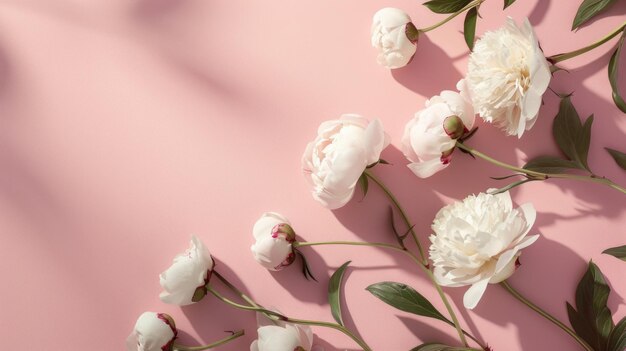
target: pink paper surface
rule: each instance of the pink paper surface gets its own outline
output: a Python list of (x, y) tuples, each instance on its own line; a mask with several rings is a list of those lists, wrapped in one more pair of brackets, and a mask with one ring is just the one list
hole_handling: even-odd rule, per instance
[[(141, 311), (158, 311), (172, 314), (180, 330), (180, 342), (191, 345), (224, 338), (224, 331), (245, 328), (247, 335), (219, 350), (246, 350), (256, 335), (254, 314), (228, 308), (212, 297), (185, 308), (161, 304), (158, 274), (168, 267), (175, 255), (187, 248), (192, 233), (201, 237), (217, 260), (217, 269), (264, 305), (273, 306), (293, 317), (332, 321), (325, 290), (331, 273), (346, 260), (353, 260), (345, 275), (345, 321), (377, 351), (403, 351), (430, 340), (456, 344), (456, 332), (445, 324), (391, 309), (363, 289), (370, 284), (388, 279), (412, 285), (443, 311), (443, 305), (425, 276), (405, 256), (375, 248), (321, 247), (304, 249), (320, 283), (305, 281), (296, 265), (274, 274), (257, 265), (250, 253), (252, 223), (265, 211), (277, 211), (290, 218), (299, 236), (308, 241), (341, 240), (393, 241), (388, 223), (388, 204), (381, 191), (373, 186), (364, 201), (359, 192), (346, 208), (330, 212), (313, 200), (300, 169), (300, 156), (321, 122), (350, 112), (380, 118), (394, 142), (382, 155), (394, 165), (377, 167), (374, 172), (386, 181), (407, 209), (425, 246), (434, 214), (447, 202), (505, 184), (488, 178), (508, 174), (504, 170), (456, 152), (450, 168), (426, 180), (417, 179), (405, 166), (406, 162), (398, 148), (404, 125), (429, 97), (453, 86), (465, 74), (468, 51), (462, 35), (463, 17), (420, 38), (415, 59), (408, 67), (390, 72), (377, 64), (369, 40), (371, 17), (382, 6), (405, 8), (419, 28), (444, 18), (431, 13), (417, 1), (363, 1), (121, 0), (91, 1), (4, 0), (0, 5), (0, 244), (0, 339), (4, 348), (18, 350), (120, 350)], [(601, 253), (605, 248), (626, 244), (626, 197), (601, 185), (567, 181), (530, 182), (512, 192), (516, 204), (532, 202), (539, 212), (532, 232), (543, 236), (521, 256), (522, 266), (509, 281), (525, 295), (562, 320), (567, 320), (565, 301), (573, 301), (575, 288), (590, 259), (599, 265), (613, 289), (608, 304), (617, 319), (626, 315), (625, 263)], [(626, 173), (616, 166), (603, 147), (625, 150), (626, 116), (613, 105), (606, 69), (614, 42), (562, 65), (571, 72), (557, 72), (550, 86), (559, 93), (575, 92), (572, 99), (582, 118), (595, 113), (589, 163), (596, 173), (626, 185)], [(570, 337), (513, 299), (500, 286), (490, 286), (476, 310), (466, 311), (461, 304), (465, 288), (446, 288), (466, 327), (497, 351), (579, 349)], [(575, 33), (569, 28), (580, 1), (520, 0), (503, 12), (501, 0), (487, 0), (482, 7), (477, 34), (500, 27), (507, 15), (519, 21), (528, 16), (547, 55), (579, 48), (605, 35), (624, 21), (626, 5), (623, 1)], [(469, 144), (504, 161), (522, 165), (529, 157), (559, 153), (550, 135), (559, 100), (549, 91), (535, 127), (519, 141), (480, 121), (480, 130)], [(316, 343), (330, 350), (357, 349), (353, 341), (333, 330), (315, 327)], [(623, 57), (621, 80), (626, 81)]]

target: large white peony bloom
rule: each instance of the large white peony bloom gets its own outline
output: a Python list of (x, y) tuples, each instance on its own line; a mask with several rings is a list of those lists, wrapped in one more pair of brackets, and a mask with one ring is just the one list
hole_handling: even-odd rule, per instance
[(476, 43), (469, 60), (468, 74), (466, 78), (474, 106), (479, 114), (485, 121), (494, 123), (510, 135), (521, 137), (525, 130), (530, 130), (536, 121), (542, 100), (542, 96), (549, 84), (551, 77), (550, 66), (541, 49), (529, 22), (526, 18), (521, 28), (512, 19), (508, 18), (504, 27), (497, 30), (485, 33)]
[(446, 168), (451, 160), (451, 156), (456, 144), (456, 140), (473, 127), (475, 116), (472, 105), (462, 88), (465, 84), (462, 79), (457, 85), (457, 89), (461, 90), (461, 94), (451, 91), (444, 91), (426, 101), (425, 108), (417, 112), (414, 118), (407, 123), (402, 140), (402, 150), (406, 158), (411, 162), (407, 167), (420, 178), (426, 178)]
[(292, 244), (295, 240), (295, 234), (287, 218), (277, 213), (271, 212), (266, 212), (258, 219), (253, 228), (253, 235), (255, 239), (255, 244), (251, 246), (251, 250), (256, 261), (268, 270), (277, 271), (293, 263), (295, 259)]
[(416, 51), (416, 45), (418, 33), (409, 16), (403, 10), (395, 8), (383, 8), (374, 14), (371, 29), (371, 45), (379, 51), (377, 59), (378, 63), (385, 67), (393, 69), (402, 67), (408, 64), (413, 57)]
[(539, 235), (526, 236), (536, 219), (536, 213), (532, 204), (524, 204), (514, 210), (508, 191), (495, 195), (483, 193), (469, 196), (462, 201), (447, 205), (438, 212), (431, 227), (435, 234), (430, 236), (430, 258), (434, 265), (434, 275), (440, 285), (454, 287), (471, 285), (464, 297), (464, 307), (471, 309), (477, 305), (489, 283), (499, 283), (512, 275), (516, 267), (516, 262), (521, 253), (520, 250), (532, 244), (538, 239)]
[(188, 305), (197, 302), (205, 296), (207, 291), (205, 286), (210, 278), (214, 266), (214, 262), (208, 250), (202, 242), (195, 236), (193, 236), (190, 245), (189, 249), (175, 257), (171, 266), (160, 275), (160, 284), (164, 290), (160, 295), (160, 299), (166, 303), (180, 305)]
[(169, 315), (163, 313), (145, 312), (137, 319), (133, 332), (128, 337), (126, 343), (127, 351), (163, 351), (172, 350), (173, 344), (177, 334), (176, 327), (174, 321)]
[(356, 115), (345, 114), (340, 119), (323, 122), (318, 129), (318, 135), (316, 139), (307, 145), (302, 161), (303, 170), (307, 179), (313, 187), (312, 192), (314, 198), (324, 206), (330, 209), (336, 209), (345, 205), (352, 197), (358, 180), (368, 165), (378, 162), (383, 149), (389, 145), (389, 138), (384, 131), (381, 122), (376, 119), (370, 123), (363, 117)]

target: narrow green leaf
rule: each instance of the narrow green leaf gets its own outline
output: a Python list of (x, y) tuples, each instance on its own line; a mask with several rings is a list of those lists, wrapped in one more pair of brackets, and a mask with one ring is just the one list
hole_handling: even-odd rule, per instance
[(475, 37), (476, 27), (478, 15), (478, 11), (476, 7), (474, 7), (468, 10), (464, 21), (464, 37), (470, 51), (473, 50)]
[(572, 30), (576, 29), (583, 24), (588, 21), (593, 17), (604, 10), (610, 5), (617, 0), (584, 0), (580, 6), (575, 17), (573, 21)]
[(570, 96), (566, 96), (561, 99), (559, 110), (553, 122), (553, 135), (557, 144), (563, 153), (579, 168), (585, 170), (589, 170), (587, 164), (587, 157), (589, 145), (591, 125), (593, 121), (592, 115), (586, 122), (584, 127), (576, 110), (571, 102)]
[(616, 150), (608, 148), (605, 148), (613, 158), (620, 168), (626, 170), (626, 154)]
[(433, 12), (441, 14), (445, 14), (457, 12), (470, 3), (473, 0), (431, 0), (424, 3), (423, 5), (429, 8)]
[(381, 282), (367, 286), (366, 290), (384, 302), (400, 310), (422, 316), (433, 318), (452, 324), (452, 322), (445, 317), (423, 296), (411, 287), (401, 283), (391, 282)]
[(607, 351), (621, 351), (626, 350), (626, 317), (619, 321), (615, 327), (611, 332), (608, 343)]
[(381, 158), (380, 160), (379, 158), (379, 163), (382, 164), (386, 165), (390, 165), (391, 164), (387, 161)]
[(505, 9), (511, 5), (516, 1), (514, 0), (504, 0), (504, 9)]
[(543, 173), (552, 174), (561, 173), (565, 169), (578, 168), (574, 162), (556, 157), (550, 156), (539, 156), (529, 161), (525, 164), (523, 168), (534, 171)]
[(365, 173), (364, 173), (359, 177), (358, 182), (363, 193), (363, 199), (367, 195), (369, 186), (369, 180)]
[(615, 247), (604, 250), (602, 253), (610, 255), (615, 257), (624, 261), (626, 261), (626, 245), (623, 246)]
[(352, 261), (347, 261), (334, 272), (330, 279), (328, 287), (328, 299), (331, 310), (332, 316), (340, 325), (344, 325), (342, 318), (341, 305), (341, 287), (343, 276), (347, 267)]
[(516, 187), (532, 181), (536, 181), (538, 179), (527, 178), (529, 179), (525, 179), (513, 182), (501, 188), (487, 191), (488, 194), (493, 195), (502, 193), (510, 190)]
[(317, 282), (317, 280), (314, 275), (313, 275), (309, 265), (305, 256), (302, 252), (295, 248), (293, 249), (295, 253), (295, 254), (301, 258), (302, 264), (302, 273), (307, 280), (311, 279)]
[(605, 350), (607, 346), (609, 335), (614, 328), (611, 313), (607, 306), (607, 302), (610, 290), (599, 268), (592, 262), (590, 262), (587, 270), (578, 285), (576, 292), (576, 309), (567, 303), (569, 320), (572, 326), (578, 335), (586, 341), (595, 350)]
[(622, 112), (626, 113), (626, 103), (619, 93), (618, 78), (618, 70), (621, 51), (626, 35), (626, 28), (625, 28), (616, 49), (612, 55), (608, 67), (608, 72), (610, 84), (612, 88), (612, 96), (615, 104)]
[(453, 347), (442, 344), (436, 343), (427, 343), (416, 347), (410, 350), (411, 351), (470, 351), (474, 349), (463, 347)]

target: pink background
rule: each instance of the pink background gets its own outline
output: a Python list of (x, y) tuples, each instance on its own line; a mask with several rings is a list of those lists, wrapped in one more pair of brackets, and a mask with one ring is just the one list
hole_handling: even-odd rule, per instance
[[(289, 316), (332, 321), (325, 295), (328, 277), (343, 261), (352, 260), (345, 285), (347, 325), (361, 334), (375, 350), (407, 350), (423, 341), (456, 342), (454, 331), (442, 323), (396, 311), (369, 295), (363, 288), (378, 281), (393, 280), (411, 284), (443, 311), (443, 306), (427, 280), (404, 256), (374, 248), (323, 247), (305, 249), (320, 283), (304, 281), (296, 265), (274, 275), (257, 265), (250, 255), (251, 227), (262, 211), (278, 211), (290, 218), (299, 235), (306, 240), (392, 240), (387, 221), (388, 203), (375, 186), (363, 202), (359, 193), (347, 207), (331, 213), (313, 200), (300, 170), (300, 156), (320, 122), (350, 112), (380, 118), (394, 142), (382, 155), (395, 165), (375, 168), (407, 208), (424, 242), (435, 213), (446, 203), (503, 183), (488, 178), (507, 174), (502, 170), (458, 153), (449, 169), (425, 181), (412, 176), (398, 147), (403, 127), (429, 96), (453, 87), (466, 71), (467, 51), (462, 34), (462, 17), (420, 39), (417, 55), (409, 67), (391, 72), (377, 65), (368, 37), (372, 14), (384, 5), (405, 8), (419, 28), (441, 20), (416, 1), (364, 1), (120, 0), (94, 1), (2, 0), (0, 7), (0, 248), (2, 285), (0, 291), (0, 337), (3, 347), (19, 350), (120, 350), (138, 315), (145, 310), (168, 312), (176, 319), (184, 344), (211, 342), (226, 335), (222, 331), (243, 328), (249, 333), (221, 350), (245, 350), (256, 335), (254, 315), (224, 306), (212, 297), (184, 309), (160, 303), (158, 276), (196, 233), (219, 261), (218, 269), (263, 304), (276, 306)], [(605, 248), (625, 244), (626, 204), (624, 195), (598, 185), (563, 181), (528, 184), (512, 191), (516, 203), (533, 202), (539, 212), (533, 231), (543, 236), (521, 256), (522, 266), (510, 282), (551, 313), (566, 321), (565, 300), (572, 301), (576, 285), (590, 258), (599, 265), (613, 288), (609, 304), (617, 319), (626, 316), (624, 262), (600, 253)], [(563, 65), (572, 71), (556, 73), (550, 87), (560, 92), (574, 92), (573, 101), (582, 117), (595, 113), (589, 165), (597, 172), (625, 185), (626, 176), (602, 149), (606, 146), (625, 150), (626, 117), (613, 105), (606, 70), (613, 43)], [(446, 289), (460, 312), (464, 325), (498, 351), (578, 349), (571, 338), (517, 302), (498, 286), (491, 286), (474, 312), (461, 307), (464, 288)], [(519, 0), (503, 13), (501, 0), (489, 0), (482, 6), (478, 33), (499, 27), (507, 15), (519, 20), (528, 15), (547, 55), (575, 49), (608, 33), (625, 19), (626, 5), (623, 1), (576, 33), (569, 31), (579, 1)], [(503, 160), (519, 164), (533, 156), (558, 153), (549, 131), (559, 100), (548, 92), (536, 126), (519, 141), (484, 123), (470, 144)], [(316, 343), (332, 349), (356, 349), (352, 341), (334, 331), (315, 327)]]

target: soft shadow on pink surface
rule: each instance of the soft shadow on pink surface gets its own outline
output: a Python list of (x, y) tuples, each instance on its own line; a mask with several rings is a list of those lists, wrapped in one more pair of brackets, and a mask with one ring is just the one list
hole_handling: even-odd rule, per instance
[[(407, 66), (397, 69), (391, 70), (390, 73), (396, 81), (411, 90), (419, 94), (427, 97), (439, 94), (441, 87), (449, 87), (448, 90), (454, 90), (456, 84), (462, 75), (452, 64), (450, 57), (435, 43), (433, 43), (427, 35), (421, 35), (417, 45), (417, 51), (413, 59)], [(443, 63), (446, 66), (441, 69), (432, 69)]]

